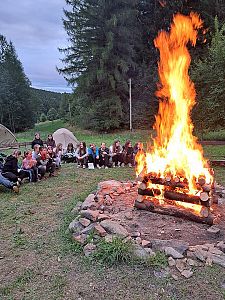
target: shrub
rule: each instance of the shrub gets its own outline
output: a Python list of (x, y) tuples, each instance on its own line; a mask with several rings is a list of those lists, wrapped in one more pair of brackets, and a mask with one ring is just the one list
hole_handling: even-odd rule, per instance
[(43, 112), (40, 117), (40, 122), (44, 122), (47, 121), (47, 117)]
[(106, 242), (105, 240), (101, 240), (98, 244), (97, 251), (93, 254), (92, 258), (109, 265), (128, 262), (132, 260), (132, 246), (131, 242), (124, 242), (123, 239), (119, 238), (120, 237), (116, 237), (111, 241), (113, 242)]

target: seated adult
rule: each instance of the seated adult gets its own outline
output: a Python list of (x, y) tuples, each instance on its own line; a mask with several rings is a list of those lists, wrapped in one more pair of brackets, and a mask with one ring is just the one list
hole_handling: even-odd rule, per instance
[(22, 168), (24, 172), (28, 172), (30, 181), (35, 182), (37, 181), (38, 177), (38, 168), (36, 166), (37, 162), (36, 160), (32, 158), (32, 151), (29, 150), (24, 153), (24, 159), (22, 163)]
[(35, 137), (33, 141), (32, 142), (32, 149), (34, 149), (34, 146), (38, 144), (39, 145), (42, 147), (44, 146), (43, 142), (40, 137), (40, 134), (39, 133), (35, 133)]
[(2, 171), (2, 175), (11, 181), (16, 182), (18, 181), (21, 182), (21, 180), (27, 177), (27, 175), (23, 170), (19, 170), (18, 167), (18, 159), (21, 155), (21, 151), (15, 150), (14, 150), (13, 154), (9, 156), (5, 159), (5, 163), (4, 163)]
[(75, 153), (75, 154), (77, 161), (77, 165), (78, 169), (80, 167), (86, 168), (88, 163), (88, 150), (86, 146), (86, 143), (84, 142), (80, 142), (80, 143)]
[(110, 146), (110, 156), (112, 157), (113, 167), (117, 167), (117, 166), (119, 167), (124, 165), (123, 154), (123, 149), (121, 145), (120, 146), (120, 142), (119, 140), (115, 140), (112, 146)]
[(124, 156), (124, 162), (126, 166), (128, 163), (129, 168), (130, 167), (134, 166), (134, 147), (133, 149), (132, 144), (130, 140), (127, 140), (124, 146), (123, 154)]
[(69, 143), (67, 147), (66, 151), (62, 156), (62, 161), (66, 162), (67, 163), (71, 163), (76, 161), (76, 156), (75, 154), (76, 152), (72, 143)]
[(96, 145), (92, 143), (88, 149), (88, 161), (89, 163), (93, 163), (95, 168), (100, 168), (99, 163), (99, 150), (97, 146), (96, 148)]
[(106, 170), (109, 166), (109, 157), (110, 159), (109, 152), (109, 148), (107, 148), (105, 143), (103, 143), (105, 142), (101, 143), (101, 147), (99, 149), (99, 163), (100, 167), (104, 167)]
[(53, 135), (51, 134), (49, 134), (46, 142), (47, 146), (50, 146), (54, 149), (56, 147), (56, 143), (54, 139), (53, 140)]
[(19, 191), (19, 184), (15, 183), (11, 181), (5, 177), (0, 173), (0, 185), (2, 185), (7, 188), (14, 191), (16, 193), (20, 192)]

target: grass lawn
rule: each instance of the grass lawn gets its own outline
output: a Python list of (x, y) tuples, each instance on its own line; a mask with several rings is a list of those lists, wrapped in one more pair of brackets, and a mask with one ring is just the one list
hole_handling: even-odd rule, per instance
[[(77, 201), (82, 200), (92, 191), (96, 189), (97, 183), (103, 180), (111, 179), (126, 180), (133, 179), (135, 175), (133, 170), (126, 168), (102, 170), (91, 170), (75, 169), (73, 164), (63, 165), (58, 177), (50, 178), (35, 184), (26, 184), (22, 186), (20, 194), (15, 195), (0, 187), (0, 299), (18, 299), (31, 300), (64, 299), (87, 300), (92, 299), (118, 300), (122, 299), (147, 300), (204, 300), (220, 300), (225, 299), (225, 291), (224, 287), (225, 273), (224, 269), (215, 266), (199, 268), (193, 277), (187, 280), (181, 279), (175, 281), (171, 279), (155, 277), (153, 268), (129, 264), (109, 267), (91, 263), (83, 258), (79, 252), (79, 248), (71, 241), (70, 236), (66, 231), (68, 225), (73, 218), (71, 211)], [(123, 143), (129, 137), (133, 142), (145, 138), (150, 134), (146, 131), (133, 132), (128, 137), (128, 132), (118, 133), (107, 135), (98, 135), (87, 131), (73, 130), (78, 139), (98, 144), (104, 139), (109, 146), (114, 138), (119, 137)], [(43, 138), (64, 124), (59, 122), (39, 124), (35, 130), (24, 133), (18, 135), (19, 140), (31, 140), (36, 129), (40, 132)], [(216, 170), (217, 180), (225, 184), (225, 170), (220, 168)], [(206, 155), (217, 153), (220, 149), (214, 148), (205, 148)]]

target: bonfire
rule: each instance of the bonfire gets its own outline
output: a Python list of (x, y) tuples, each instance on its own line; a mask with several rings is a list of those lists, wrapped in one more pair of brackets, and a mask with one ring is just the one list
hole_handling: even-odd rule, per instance
[(197, 139), (193, 134), (193, 124), (190, 117), (193, 106), (196, 104), (196, 94), (194, 84), (191, 80), (188, 73), (191, 61), (191, 57), (186, 44), (190, 43), (195, 47), (198, 31), (203, 26), (203, 22), (196, 13), (192, 13), (188, 16), (177, 14), (174, 16), (170, 31), (160, 31), (158, 35), (154, 41), (155, 47), (159, 49), (160, 55), (160, 60), (158, 64), (158, 70), (160, 81), (156, 95), (159, 100), (159, 108), (154, 127), (157, 136), (153, 140), (152, 146), (146, 153), (140, 152), (136, 158), (137, 164), (136, 173), (141, 182), (139, 186), (139, 197), (136, 202), (136, 207), (147, 209), (161, 213), (167, 213), (182, 216), (186, 216), (197, 221), (204, 221), (207, 223), (212, 223), (211, 211), (213, 179), (213, 171), (209, 166), (203, 155), (203, 150)]

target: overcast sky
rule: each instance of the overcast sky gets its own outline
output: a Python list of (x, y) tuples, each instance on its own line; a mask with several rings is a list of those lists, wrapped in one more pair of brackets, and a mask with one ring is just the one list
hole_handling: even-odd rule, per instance
[(71, 91), (62, 75), (59, 75), (56, 69), (56, 66), (60, 66), (60, 57), (62, 57), (57, 48), (60, 47), (65, 47), (67, 44), (67, 35), (63, 27), (62, 21), (63, 13), (63, 7), (65, 7), (65, 0), (0, 0), (0, 34), (3, 34), (7, 39), (12, 41), (16, 49), (19, 58), (23, 65), (26, 74), (31, 81), (33, 87), (49, 90), (63, 92), (67, 92)]

